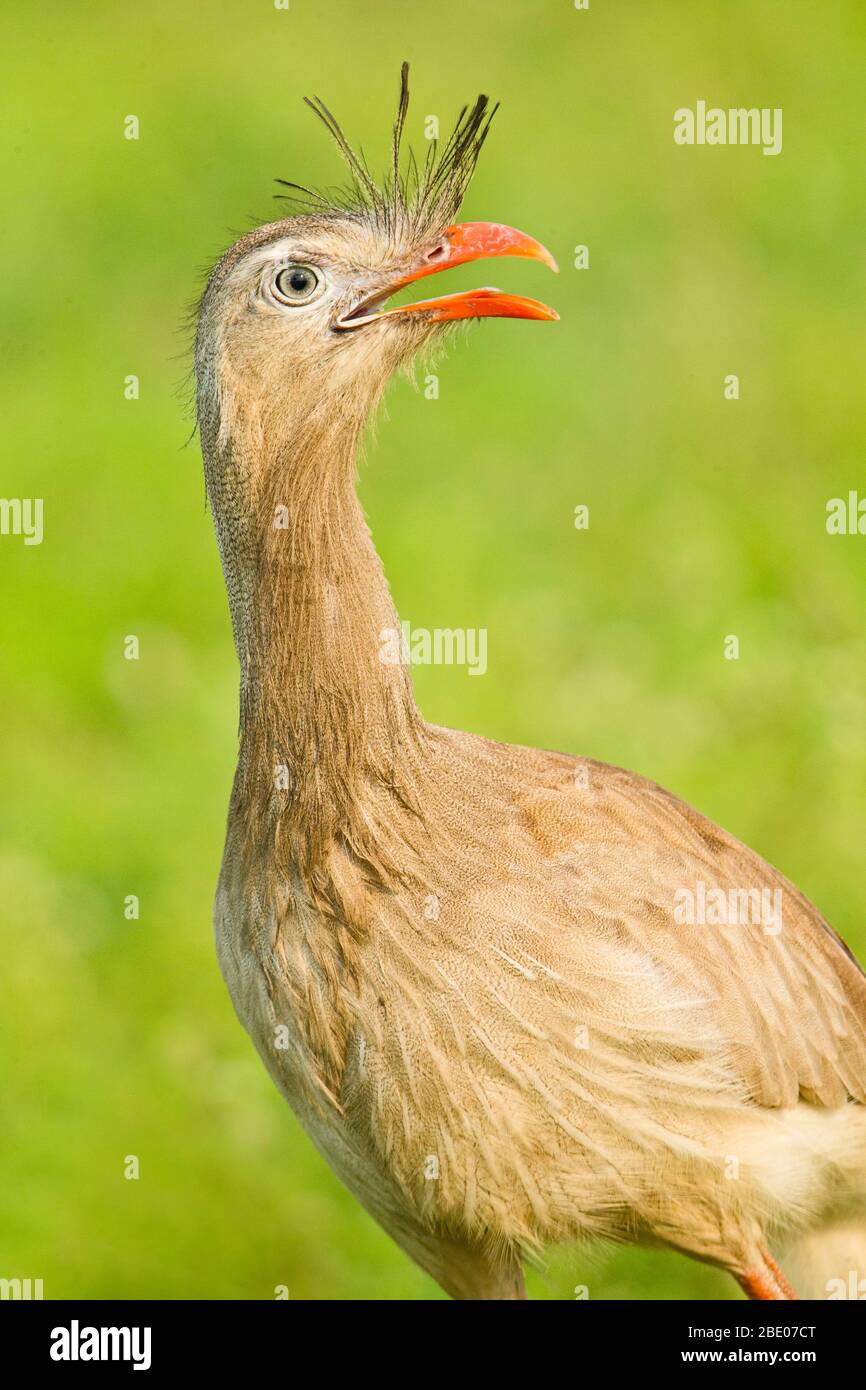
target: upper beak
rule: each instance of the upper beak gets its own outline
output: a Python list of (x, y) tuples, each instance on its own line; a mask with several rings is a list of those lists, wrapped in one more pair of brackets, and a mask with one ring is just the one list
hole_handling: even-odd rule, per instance
[(422, 313), (434, 322), (495, 316), (542, 320), (557, 320), (559, 316), (554, 310), (536, 300), (487, 288), (463, 292), (383, 309), (379, 307), (394, 293), (421, 278), (467, 262), (500, 256), (516, 256), (538, 260), (558, 272), (556, 261), (541, 243), (517, 229), (498, 223), (471, 222), (448, 227), (436, 246), (427, 253), (420, 264), (385, 289), (366, 299), (337, 321), (338, 328), (353, 328), (387, 316), (401, 314)]

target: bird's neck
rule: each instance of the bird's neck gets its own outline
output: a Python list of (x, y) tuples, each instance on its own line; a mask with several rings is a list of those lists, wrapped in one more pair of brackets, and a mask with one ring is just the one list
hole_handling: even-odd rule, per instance
[(321, 843), (339, 834), (348, 834), (372, 785), (399, 787), (401, 766), (417, 745), (422, 726), (406, 668), (381, 659), (401, 644), (385, 639), (398, 628), (397, 614), (356, 494), (356, 455), (365, 420), (322, 412), (299, 427), (280, 431), (264, 457), (262, 440), (276, 437), (266, 421), (231, 438), (231, 465), (237, 476), (259, 478), (253, 517), (234, 572), (226, 571), (241, 670), (241, 749), (235, 799), (254, 818), (268, 808), (272, 817)]

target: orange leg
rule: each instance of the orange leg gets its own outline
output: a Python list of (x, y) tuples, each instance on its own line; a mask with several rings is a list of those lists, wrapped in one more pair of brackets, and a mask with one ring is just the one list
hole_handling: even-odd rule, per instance
[(763, 1265), (758, 1269), (737, 1277), (744, 1291), (751, 1300), (787, 1301), (797, 1300), (797, 1296), (778, 1265), (766, 1251), (762, 1251)]

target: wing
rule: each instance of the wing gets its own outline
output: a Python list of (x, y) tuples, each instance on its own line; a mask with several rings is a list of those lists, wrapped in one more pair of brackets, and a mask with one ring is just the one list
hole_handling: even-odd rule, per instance
[(756, 1104), (771, 1107), (794, 1105), (798, 1096), (824, 1106), (839, 1106), (849, 1097), (866, 1102), (866, 976), (838, 935), (800, 892), (762, 858), (666, 790), (631, 773), (596, 762), (579, 763), (559, 755), (521, 750), (527, 777), (513, 807), (552, 874), (571, 880), (583, 917), (620, 935), (688, 990), (707, 1000), (715, 1027)]

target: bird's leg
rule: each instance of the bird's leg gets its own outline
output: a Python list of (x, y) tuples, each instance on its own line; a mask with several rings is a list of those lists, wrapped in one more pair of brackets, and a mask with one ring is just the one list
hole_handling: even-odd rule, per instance
[(427, 1269), (453, 1299), (461, 1301), (478, 1301), (525, 1300), (527, 1296), (521, 1262), (515, 1254), (502, 1261), (494, 1261), (477, 1251), (465, 1248), (448, 1247), (443, 1242), (436, 1265)]
[(507, 1274), (503, 1278), (498, 1296), (501, 1300), (527, 1300), (527, 1294), (523, 1272), (520, 1263), (512, 1264)]
[(778, 1265), (767, 1251), (761, 1251), (762, 1265), (756, 1269), (737, 1276), (740, 1284), (747, 1296), (753, 1300), (786, 1301), (797, 1300), (797, 1296)]
[(495, 1254), (469, 1239), (455, 1233), (429, 1230), (419, 1224), (408, 1228), (385, 1227), (413, 1260), (435, 1280), (450, 1298), (459, 1301), (499, 1301), (525, 1300), (527, 1296), (520, 1253), (516, 1250), (503, 1250)]
[(526, 1300), (527, 1296), (523, 1273), (520, 1263), (515, 1260), (501, 1266), (490, 1266), (485, 1270), (474, 1270), (468, 1280), (462, 1281), (459, 1289), (448, 1289), (454, 1298), (461, 1300), (501, 1301)]
[(781, 1290), (785, 1299), (796, 1301), (798, 1296), (786, 1278), (780, 1267), (768, 1252), (765, 1252), (765, 1259)]

